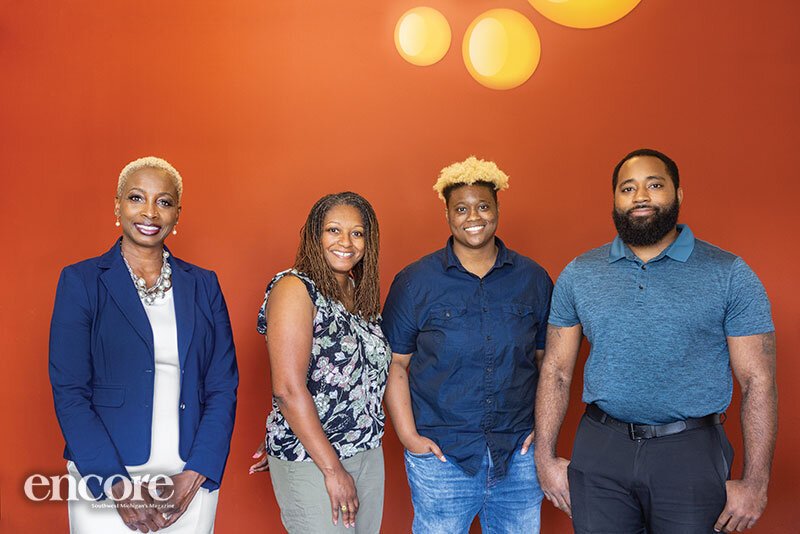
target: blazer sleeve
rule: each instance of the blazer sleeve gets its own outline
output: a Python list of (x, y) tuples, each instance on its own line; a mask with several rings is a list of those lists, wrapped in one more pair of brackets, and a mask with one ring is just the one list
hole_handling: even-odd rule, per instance
[(204, 379), (205, 405), (198, 429), (184, 469), (197, 471), (208, 479), (202, 486), (210, 490), (216, 490), (221, 482), (229, 451), (235, 416), (238, 374), (232, 330), (226, 304), (216, 274), (211, 273), (211, 286), (209, 290), (214, 326), (213, 353)]
[(53, 394), (56, 415), (70, 455), (81, 475), (86, 479), (88, 487), (95, 496), (104, 500), (103, 485), (110, 477), (130, 477), (105, 427), (91, 405), (93, 369), (91, 351), (91, 334), (94, 315), (83, 280), (75, 267), (67, 267), (62, 272), (58, 283), (50, 331), (49, 348), (49, 373)]

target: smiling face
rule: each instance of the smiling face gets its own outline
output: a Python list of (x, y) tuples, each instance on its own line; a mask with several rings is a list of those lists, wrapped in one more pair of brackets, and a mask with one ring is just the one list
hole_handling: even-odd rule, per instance
[(161, 247), (164, 241), (177, 223), (180, 211), (177, 190), (174, 182), (166, 172), (158, 169), (144, 168), (132, 174), (127, 178), (122, 192), (115, 202), (115, 213), (119, 220), (124, 240), (141, 247)]
[(614, 221), (621, 239), (630, 246), (647, 246), (655, 244), (675, 228), (680, 205), (684, 196), (681, 188), (676, 189), (664, 163), (660, 159), (650, 156), (638, 156), (626, 161), (620, 168), (618, 182), (614, 192)]
[(325, 215), (322, 226), (321, 243), (322, 250), (325, 261), (339, 279), (348, 276), (350, 272), (362, 259), (364, 255), (366, 243), (364, 222), (358, 209), (349, 205), (339, 205), (331, 208)]
[(455, 245), (471, 249), (479, 249), (489, 246), (494, 246), (494, 238), (497, 228), (499, 215), (497, 203), (492, 192), (488, 187), (480, 185), (465, 185), (453, 190), (450, 194), (447, 205), (447, 219), (454, 239)]

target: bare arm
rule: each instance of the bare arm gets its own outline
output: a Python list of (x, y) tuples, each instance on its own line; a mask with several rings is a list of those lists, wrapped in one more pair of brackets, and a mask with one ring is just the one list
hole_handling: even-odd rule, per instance
[(343, 514), (343, 520), (346, 526), (353, 524), (358, 505), (355, 486), (352, 478), (343, 467), (323, 428), (306, 382), (313, 340), (313, 321), (315, 309), (302, 281), (292, 276), (287, 276), (276, 283), (270, 294), (267, 305), (267, 345), (270, 356), (270, 366), (273, 395), (282, 414), (291, 428), (324, 476), (327, 491), (331, 499), (333, 522), (337, 523), (340, 510), (343, 505), (348, 508)]
[(538, 370), (541, 372), (544, 359), (545, 351), (546, 350), (540, 349), (539, 349), (535, 351), (535, 362)]
[[(535, 434), (535, 431), (532, 429), (530, 433), (526, 438), (523, 443), (520, 451), (522, 455), (527, 454), (530, 446), (533, 442)], [(541, 371), (544, 358), (545, 351), (542, 349), (537, 349), (534, 354), (534, 358), (537, 369)]]
[(556, 454), (557, 438), (566, 413), (569, 401), (569, 391), (582, 337), (582, 326), (562, 327), (548, 325), (545, 354), (539, 381), (535, 406), (535, 455), (538, 472), (542, 489), (549, 500), (560, 509), (571, 515), (567, 474), (566, 470), (569, 463), (566, 459), (558, 458)]
[(557, 438), (566, 413), (569, 401), (569, 391), (581, 341), (582, 331), (581, 326), (563, 327), (548, 325), (546, 349), (537, 391), (535, 414), (536, 426), (536, 458), (555, 458)]
[(742, 479), (727, 482), (727, 503), (715, 526), (716, 530), (732, 531), (751, 528), (764, 511), (767, 503), (767, 491), (777, 432), (777, 401), (775, 332), (764, 334), (727, 338), (732, 369), (742, 390), (741, 409), (741, 420), (744, 450), (744, 465)]
[(400, 440), (403, 444), (417, 432), (411, 405), (408, 377), (408, 368), (411, 356), (410, 354), (403, 354), (393, 353), (389, 371), (384, 400), (394, 428)]
[(384, 398), (387, 410), (399, 439), (406, 449), (417, 454), (432, 452), (442, 461), (446, 461), (444, 456), (435, 442), (418, 434), (411, 405), (411, 401), (408, 377), (408, 368), (412, 354), (403, 354), (393, 353)]

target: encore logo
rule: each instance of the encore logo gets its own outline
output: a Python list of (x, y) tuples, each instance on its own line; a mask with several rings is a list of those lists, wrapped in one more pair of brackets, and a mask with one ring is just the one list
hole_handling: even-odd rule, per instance
[[(114, 475), (104, 480), (100, 475), (89, 474), (81, 478), (77, 478), (69, 474), (48, 476), (41, 474), (32, 474), (24, 482), (24, 493), (28, 499), (35, 502), (48, 501), (75, 501), (80, 500), (95, 501), (100, 500), (101, 496), (95, 497), (88, 487), (88, 483), (93, 480), (102, 485), (103, 493), (106, 497), (114, 501), (144, 501), (143, 492), (147, 492), (151, 499), (162, 502), (168, 500), (173, 494), (173, 482), (170, 476), (161, 474), (152, 476), (146, 475), (133, 481), (122, 475)], [(112, 492), (112, 487), (120, 483), (116, 491)], [(64, 481), (68, 489), (64, 492)]]

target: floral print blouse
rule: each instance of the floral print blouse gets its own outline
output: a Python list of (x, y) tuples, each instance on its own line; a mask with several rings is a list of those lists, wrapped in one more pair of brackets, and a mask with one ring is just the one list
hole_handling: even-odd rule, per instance
[[(359, 315), (350, 313), (340, 301), (326, 298), (318, 291), (313, 281), (305, 274), (292, 269), (277, 274), (269, 284), (258, 316), (257, 329), (259, 333), (268, 335), (266, 321), (266, 305), (272, 287), (286, 275), (295, 276), (303, 282), (316, 309), (316, 315), (313, 321), (313, 341), (307, 377), (307, 386), (314, 401), (321, 424), (329, 440), (341, 459), (350, 457), (359, 452), (380, 447), (384, 430), (385, 418), (382, 403), (391, 357), (390, 347), (380, 328), (380, 318), (370, 322)], [(272, 410), (267, 419), (266, 445), (268, 454), (276, 458), (291, 461), (312, 461), (304, 447), (288, 425), (273, 396)]]

